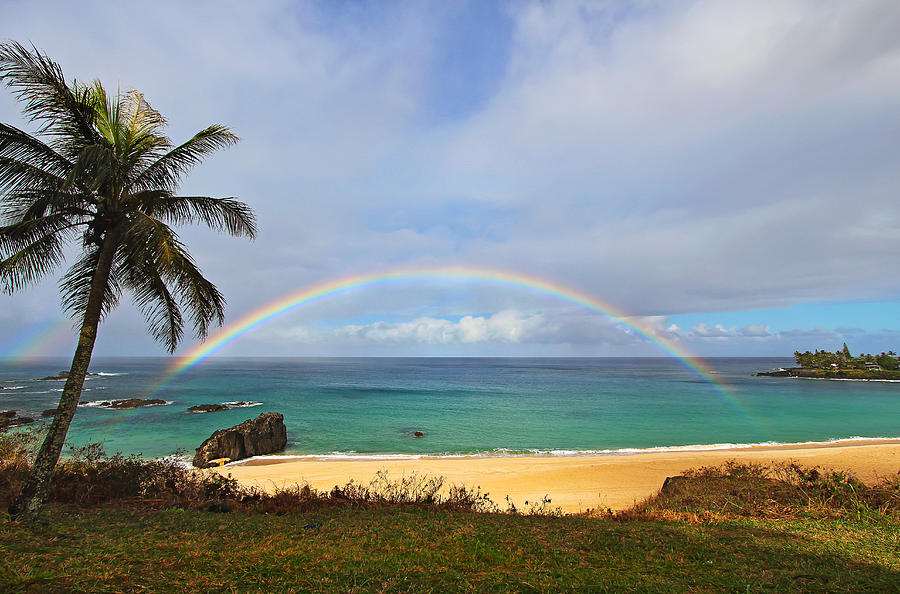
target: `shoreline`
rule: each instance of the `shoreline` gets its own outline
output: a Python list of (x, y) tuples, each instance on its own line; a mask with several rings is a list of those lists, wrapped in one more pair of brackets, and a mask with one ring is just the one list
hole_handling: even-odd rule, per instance
[(851, 437), (820, 441), (791, 442), (725, 443), (680, 445), (642, 448), (626, 448), (595, 450), (511, 450), (501, 449), (479, 452), (447, 454), (439, 453), (379, 453), (333, 452), (325, 454), (275, 454), (255, 456), (226, 464), (226, 468), (245, 466), (263, 466), (302, 461), (392, 461), (415, 460), (452, 460), (522, 458), (572, 458), (618, 456), (631, 456), (644, 454), (678, 452), (741, 451), (761, 449), (798, 449), (857, 445), (900, 444), (900, 437)]
[(365, 459), (361, 458), (327, 459), (299, 456), (250, 459), (206, 470), (233, 477), (243, 484), (269, 490), (307, 484), (321, 492), (351, 481), (367, 485), (380, 470), (395, 479), (413, 474), (444, 477), (446, 488), (453, 484), (479, 487), (503, 508), (507, 497), (520, 508), (547, 496), (551, 500), (550, 508), (558, 507), (565, 513), (576, 513), (592, 509), (625, 509), (658, 492), (665, 478), (678, 475), (691, 468), (718, 465), (730, 460), (758, 463), (795, 462), (804, 466), (849, 471), (865, 482), (873, 482), (900, 472), (900, 438), (876, 438), (802, 444), (763, 445), (726, 449), (648, 451), (626, 454), (552, 456), (544, 455), (432, 457)]

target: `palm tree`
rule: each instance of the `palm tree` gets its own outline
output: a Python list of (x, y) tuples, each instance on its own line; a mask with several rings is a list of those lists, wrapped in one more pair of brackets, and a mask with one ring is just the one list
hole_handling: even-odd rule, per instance
[(211, 125), (176, 147), (164, 134), (166, 122), (137, 91), (109, 95), (99, 81), (67, 83), (59, 65), (33, 46), (30, 50), (15, 42), (0, 44), (0, 78), (24, 104), (23, 115), (39, 126), (36, 136), (0, 122), (0, 280), (9, 294), (52, 273), (64, 260), (64, 246), (73, 241), (80, 243), (80, 254), (58, 283), (66, 310), (80, 325), (78, 342), (56, 415), (37, 456), (32, 471), (9, 512), (19, 518), (34, 519), (41, 508), (82, 391), (100, 321), (114, 307), (125, 289), (132, 294), (154, 337), (173, 353), (183, 334), (182, 308), (187, 312), (198, 337), (205, 337), (211, 324), (223, 323), (225, 299), (202, 274), (169, 224), (202, 223), (235, 236), (256, 236), (254, 211), (237, 199), (174, 195), (182, 177), (208, 154), (236, 143), (238, 139), (226, 126)]

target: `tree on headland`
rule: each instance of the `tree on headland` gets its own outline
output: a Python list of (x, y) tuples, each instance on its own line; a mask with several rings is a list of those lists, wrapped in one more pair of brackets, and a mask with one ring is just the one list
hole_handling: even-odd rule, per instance
[(853, 358), (845, 342), (842, 349), (833, 353), (825, 350), (807, 351), (803, 352), (795, 351), (794, 354), (797, 364), (803, 368), (812, 369), (851, 369), (866, 370), (872, 365), (879, 365), (883, 370), (894, 371), (900, 369), (900, 361), (894, 351), (883, 352), (876, 356), (871, 354), (861, 353)]
[(0, 43), (0, 79), (23, 104), (24, 116), (39, 127), (35, 136), (8, 124), (0, 123), (0, 279), (9, 294), (48, 275), (64, 261), (64, 246), (72, 241), (80, 244), (80, 255), (59, 281), (64, 307), (80, 327), (77, 346), (59, 405), (31, 472), (9, 512), (18, 518), (33, 519), (41, 508), (80, 397), (101, 318), (116, 306), (123, 291), (129, 291), (146, 319), (150, 333), (172, 353), (182, 337), (185, 310), (199, 338), (205, 337), (211, 324), (223, 324), (225, 297), (203, 276), (170, 224), (200, 223), (235, 236), (255, 237), (256, 225), (253, 210), (237, 199), (174, 195), (183, 176), (209, 154), (234, 144), (239, 139), (225, 126), (211, 125), (176, 147), (165, 134), (166, 121), (136, 90), (110, 95), (100, 82), (67, 82), (59, 65), (33, 46), (30, 50), (17, 42)]
[(843, 358), (849, 361), (853, 358), (849, 349), (846, 343), (844, 341), (843, 346), (841, 353)]

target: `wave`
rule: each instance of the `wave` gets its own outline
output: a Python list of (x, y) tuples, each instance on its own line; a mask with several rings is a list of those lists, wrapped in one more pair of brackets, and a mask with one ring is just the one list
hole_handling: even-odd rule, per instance
[(164, 456), (155, 459), (165, 462), (170, 462), (176, 466), (186, 469), (193, 469), (192, 458), (188, 457), (190, 456), (173, 454), (172, 455)]
[(263, 405), (263, 402), (251, 401), (234, 401), (232, 402), (223, 402), (222, 404), (235, 408), (240, 408), (260, 406)]
[(425, 388), (408, 388), (388, 386), (373, 386), (333, 385), (325, 387), (323, 391), (343, 395), (366, 394), (418, 394), (432, 392), (436, 390)]
[(127, 373), (121, 372), (97, 372), (93, 375), (104, 377), (109, 377), (116, 376), (127, 375)]
[(3, 386), (3, 391), (10, 390), (16, 390), (25, 388), (25, 386)]
[(873, 382), (896, 383), (900, 383), (900, 379), (888, 379), (866, 378), (832, 378), (810, 377), (798, 377), (790, 376), (794, 379), (811, 380), (836, 381), (861, 382)]
[(172, 405), (176, 401), (165, 401), (164, 404), (151, 404), (139, 407), (129, 408), (113, 408), (106, 406), (100, 406), (104, 403), (112, 402), (114, 400), (95, 400), (97, 401), (80, 402), (78, 406), (82, 407), (95, 408), (118, 411), (123, 410), (132, 410), (151, 407)]
[(299, 460), (337, 461), (342, 460), (399, 460), (495, 458), (528, 457), (577, 457), (600, 456), (624, 456), (657, 453), (692, 452), (753, 449), (760, 448), (818, 447), (863, 442), (899, 442), (900, 437), (876, 437), (854, 436), (820, 441), (786, 442), (771, 441), (750, 443), (721, 443), (663, 446), (644, 448), (631, 448), (580, 450), (558, 450), (524, 449), (519, 450), (500, 448), (487, 451), (460, 452), (454, 453), (424, 453), (414, 454), (392, 453), (361, 453), (353, 451), (318, 454), (285, 454), (266, 456), (257, 456), (233, 462), (225, 465), (241, 465), (250, 461)]

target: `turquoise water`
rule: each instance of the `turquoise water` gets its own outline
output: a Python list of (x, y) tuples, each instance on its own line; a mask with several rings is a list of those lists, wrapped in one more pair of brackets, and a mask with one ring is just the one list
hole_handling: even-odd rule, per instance
[[(900, 437), (900, 382), (843, 382), (754, 377), (753, 372), (791, 365), (792, 359), (726, 358), (705, 360), (715, 379), (728, 386), (725, 392), (672, 359), (477, 359), (406, 358), (294, 359), (211, 359), (153, 392), (172, 360), (167, 358), (95, 359), (91, 370), (105, 375), (88, 378), (82, 402), (134, 397), (161, 397), (172, 404), (125, 411), (80, 406), (69, 434), (72, 443), (103, 442), (106, 451), (157, 457), (192, 450), (214, 431), (271, 410), (284, 414), (288, 432), (287, 453), (324, 455), (513, 453), (520, 452), (586, 452), (716, 444), (793, 443), (862, 437)], [(0, 362), (0, 409), (20, 409), (20, 415), (33, 416), (56, 405), (63, 382), (34, 381), (68, 367), (64, 360), (44, 360), (26, 363)], [(187, 413), (189, 405), (253, 400), (258, 406), (204, 414)], [(423, 438), (413, 438), (413, 431), (425, 432)]]

